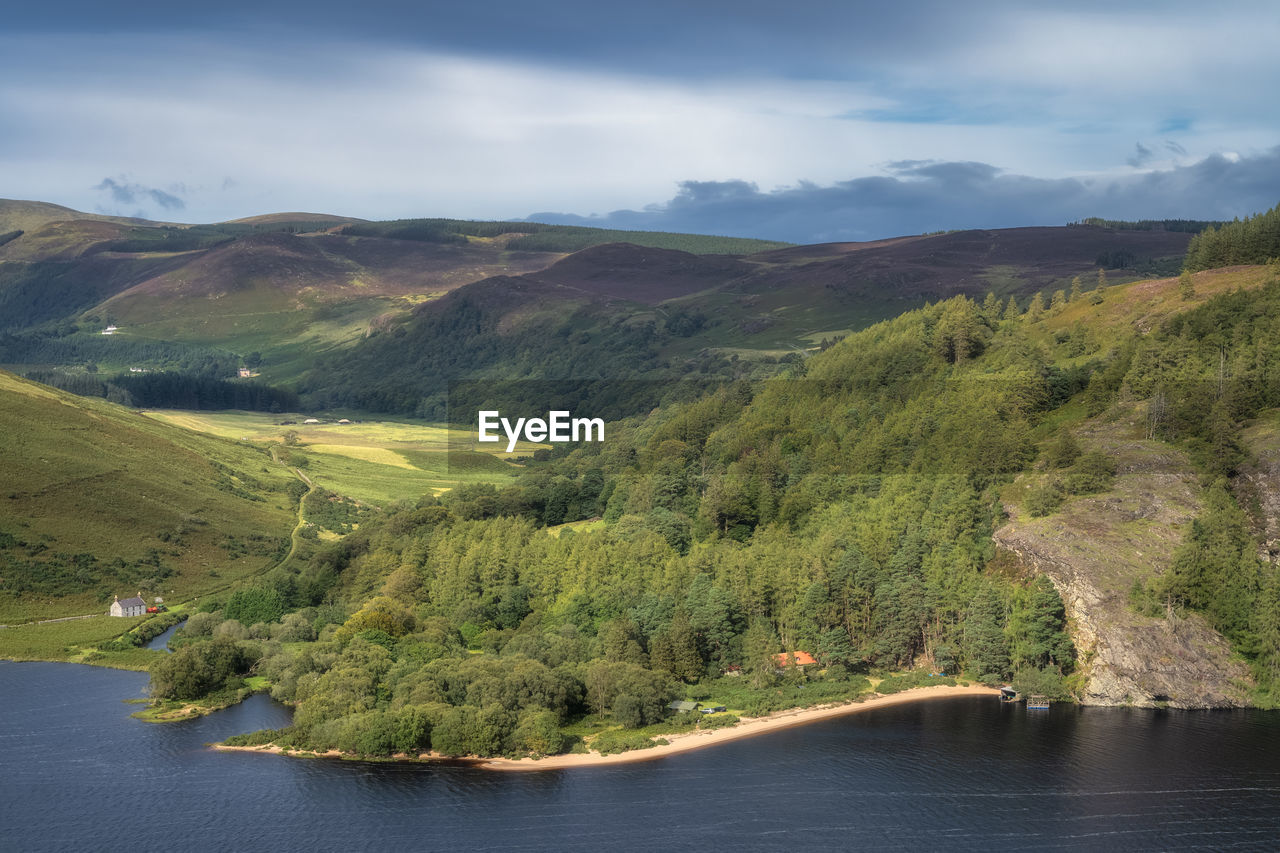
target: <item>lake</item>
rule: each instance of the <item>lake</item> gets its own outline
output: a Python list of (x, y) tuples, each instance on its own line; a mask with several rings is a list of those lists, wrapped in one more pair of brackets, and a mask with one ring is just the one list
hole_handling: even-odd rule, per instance
[(262, 695), (210, 717), (160, 726), (130, 718), (146, 686), (147, 675), (67, 664), (0, 662), (0, 850), (396, 849), (417, 850), (739, 850), (960, 849), (1273, 850), (1280, 846), (1280, 713), (1256, 711), (1192, 712), (1058, 708), (1034, 713), (987, 698), (948, 699), (891, 707), (764, 735), (654, 762), (538, 773), (502, 773), (465, 766), (380, 764), (213, 752), (203, 745), (235, 733), (287, 724), (290, 711)]

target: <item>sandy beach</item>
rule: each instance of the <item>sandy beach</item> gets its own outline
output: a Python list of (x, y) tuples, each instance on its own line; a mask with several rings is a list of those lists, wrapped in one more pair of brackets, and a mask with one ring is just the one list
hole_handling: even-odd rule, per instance
[[(944, 686), (915, 688), (889, 695), (875, 695), (855, 702), (783, 711), (759, 718), (746, 718), (731, 728), (664, 735), (670, 743), (646, 749), (606, 755), (596, 753), (555, 755), (539, 759), (468, 758), (452, 759), (426, 752), (416, 759), (409, 755), (394, 756), (402, 760), (445, 760), (468, 761), (482, 768), (505, 771), (533, 771), (614, 765), (658, 759), (768, 732), (874, 709), (920, 701), (967, 696), (999, 696), (998, 689), (976, 686)], [(277, 746), (231, 746), (214, 743), (213, 748), (224, 751), (231, 751), (295, 755), (301, 753), (323, 757), (343, 757), (342, 753), (335, 751), (320, 753), (301, 751), (286, 752)]]
[(745, 718), (737, 725), (730, 728), (665, 735), (669, 743), (646, 749), (606, 755), (596, 753), (555, 755), (540, 759), (487, 759), (480, 765), (490, 769), (513, 771), (529, 771), (612, 765), (659, 759), (671, 755), (700, 749), (777, 730), (873, 709), (925, 700), (949, 698), (960, 696), (999, 696), (999, 690), (981, 686), (939, 686), (915, 688), (889, 695), (875, 695), (857, 702), (783, 711), (759, 718)]

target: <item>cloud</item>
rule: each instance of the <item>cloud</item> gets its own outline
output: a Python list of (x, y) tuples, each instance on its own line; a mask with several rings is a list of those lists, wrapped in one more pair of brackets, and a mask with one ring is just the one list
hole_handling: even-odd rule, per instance
[[(122, 177), (118, 180), (109, 177), (104, 179), (93, 189), (108, 192), (114, 202), (124, 205), (131, 205), (149, 200), (166, 210), (183, 210), (186, 205), (182, 198), (168, 192), (129, 181)], [(180, 192), (185, 192), (185, 187), (180, 184), (173, 188)]]
[[(405, 16), (387, 16), (394, 33), (366, 29), (379, 16), (326, 0), (311, 15), (282, 18), (277, 27), (240, 28), (238, 14), (254, 17), (260, 5), (234, 0), (230, 8), (189, 12), (211, 26), (172, 26), (188, 7), (148, 8), (147, 27), (114, 6), (85, 18), (119, 32), (109, 40), (64, 11), (35, 10), (47, 23), (0, 32), (0, 167), (7, 194), (86, 208), (105, 202), (131, 211), (140, 205), (206, 222), (280, 210), (314, 210), (381, 219), (417, 216), (508, 218), (533, 210), (600, 211), (626, 209), (656, 218), (779, 194), (780, 200), (816, 197), (861, 175), (896, 186), (989, 188), (1121, 170), (1136, 138), (1149, 140), (1133, 155), (1147, 171), (1233, 149), (1251, 157), (1280, 141), (1280, 119), (1270, 95), (1280, 83), (1280, 53), (1263, 49), (1270, 30), (1179, 2), (1154, 17), (1134, 7), (1082, 0), (1066, 15), (1011, 2), (976, 9), (930, 0), (928, 15), (914, 7), (804, 2), (797, 13), (779, 18), (769, 4), (662, 0), (662, 9), (681, 10), (679, 33), (646, 3), (586, 15), (587, 0), (567, 0), (508, 33), (493, 30), (494, 7), (404, 5)], [(919, 216), (921, 222), (957, 219), (959, 211)], [(1230, 53), (1197, 49), (1210, 42), (1236, 45)]]
[(1135, 153), (1127, 159), (1127, 164), (1135, 168), (1139, 168), (1151, 161), (1154, 156), (1154, 152), (1149, 148), (1139, 142), (1135, 144)]
[(1141, 174), (1047, 179), (1008, 173), (992, 165), (978, 162), (895, 161), (885, 166), (890, 175), (860, 177), (824, 186), (806, 184), (765, 191), (746, 181), (684, 181), (671, 201), (637, 210), (619, 210), (599, 217), (539, 212), (528, 217), (532, 221), (628, 229), (698, 232), (808, 242), (875, 239), (941, 230), (1064, 224), (1091, 216), (1120, 219), (1167, 218), (1228, 219), (1272, 208), (1280, 199), (1280, 148), (1252, 157), (1213, 155), (1195, 163)]

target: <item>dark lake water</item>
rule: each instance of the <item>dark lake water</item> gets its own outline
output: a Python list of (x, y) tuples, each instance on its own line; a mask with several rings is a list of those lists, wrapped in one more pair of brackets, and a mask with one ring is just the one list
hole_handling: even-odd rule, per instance
[(170, 651), (168, 647), (168, 643), (170, 639), (176, 631), (186, 624), (185, 619), (184, 621), (174, 625), (155, 637), (145, 645), (147, 649)]
[(941, 700), (873, 711), (641, 764), (528, 774), (500, 773), (462, 766), (405, 766), (213, 752), (203, 745), (233, 733), (286, 724), (290, 713), (264, 696), (200, 720), (163, 725), (146, 724), (129, 717), (147, 684), (143, 674), (64, 664), (0, 663), (0, 850), (676, 850), (1066, 850), (1280, 850), (1280, 714), (1254, 711), (1201, 713), (1058, 708), (1032, 713), (984, 698)]

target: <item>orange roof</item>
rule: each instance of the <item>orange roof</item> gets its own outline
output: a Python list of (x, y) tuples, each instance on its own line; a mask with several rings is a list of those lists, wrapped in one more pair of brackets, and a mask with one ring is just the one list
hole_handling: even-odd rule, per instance
[[(803, 651), (794, 651), (795, 665), (802, 666), (815, 664), (816, 660), (808, 653)], [(789, 663), (788, 659), (789, 655), (786, 653), (781, 653), (774, 656), (779, 666), (785, 666)]]

